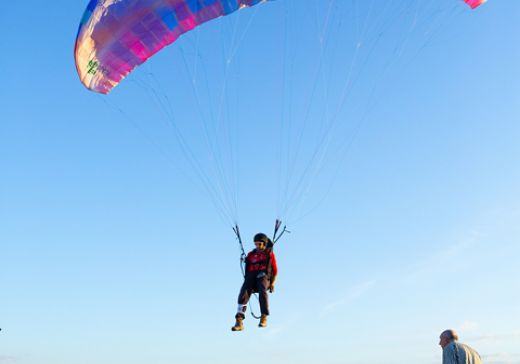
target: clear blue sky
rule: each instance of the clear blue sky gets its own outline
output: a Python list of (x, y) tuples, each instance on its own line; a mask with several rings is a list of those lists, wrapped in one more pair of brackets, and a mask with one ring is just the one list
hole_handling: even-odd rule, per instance
[[(73, 46), (79, 21), (87, 1), (6, 1), (1, 12), (0, 205), (0, 363), (32, 364), (237, 363), (353, 363), (366, 364), (439, 363), (438, 333), (447, 328), (458, 328), (461, 340), (478, 349), (487, 364), (520, 364), (520, 168), (520, 28), (520, 3), (492, 0), (474, 12), (457, 0), (405, 0), (383, 12), (370, 1), (282, 0), (257, 6), (199, 28), (153, 58), (106, 97), (88, 92), (78, 80), (73, 60)], [(176, 123), (207, 177), (217, 184), (200, 125), (208, 126), (221, 147), (232, 145), (235, 150), (221, 149), (225, 176), (231, 176), (233, 156), (239, 181), (228, 186), (239, 193), (237, 215), (249, 250), (253, 233), (271, 230), (276, 213), (280, 159), (285, 172), (289, 163), (294, 179), (301, 175), (317, 147), (324, 123), (333, 122), (325, 154), (316, 166), (287, 217), (291, 233), (277, 247), (280, 275), (268, 329), (260, 330), (249, 317), (243, 334), (230, 333), (241, 277), (238, 265), (239, 249), (227, 221), (222, 220), (168, 127), (163, 112), (147, 90), (147, 85), (171, 106)], [(231, 138), (211, 121), (219, 107), (224, 60), (229, 59), (223, 125), (237, 125)], [(200, 108), (191, 88), (189, 71), (198, 84)], [(298, 130), (302, 127), (308, 110), (309, 118), (298, 149)]]

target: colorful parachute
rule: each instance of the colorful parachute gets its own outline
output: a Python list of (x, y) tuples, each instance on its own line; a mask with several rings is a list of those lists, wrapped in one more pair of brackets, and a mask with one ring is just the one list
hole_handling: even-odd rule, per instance
[(76, 40), (75, 55), (77, 71), (83, 84), (91, 90), (106, 94), (134, 69), (167, 45), (173, 43), (179, 36), (212, 19), (232, 13), (242, 8), (252, 6), (268, 0), (150, 0), (146, 1), (132, 0), (91, 0), (82, 19)]
[[(181, 35), (210, 20), (227, 15), (245, 7), (249, 7), (268, 0), (91, 0), (82, 19), (76, 40), (75, 53), (76, 67), (82, 83), (91, 90), (106, 94), (133, 70), (166, 46), (174, 42)], [(463, 0), (474, 9), (482, 4), (485, 0)]]

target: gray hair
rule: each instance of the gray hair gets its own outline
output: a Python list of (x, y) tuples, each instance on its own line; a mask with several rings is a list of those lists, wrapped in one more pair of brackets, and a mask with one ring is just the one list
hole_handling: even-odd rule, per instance
[(446, 337), (451, 340), (456, 341), (458, 341), (459, 338), (458, 335), (455, 330), (449, 329), (442, 332), (441, 337)]

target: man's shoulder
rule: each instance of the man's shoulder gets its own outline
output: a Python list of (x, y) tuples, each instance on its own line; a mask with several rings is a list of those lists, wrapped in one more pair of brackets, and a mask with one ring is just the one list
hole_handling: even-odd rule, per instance
[(457, 343), (462, 350), (467, 354), (465, 355), (470, 355), (474, 359), (478, 358), (480, 361), (480, 356), (478, 352), (474, 349), (468, 345), (466, 344), (461, 343)]
[(460, 342), (452, 342), (443, 349), (445, 354), (449, 357), (453, 356), (458, 359), (455, 361), (458, 362), (465, 363), (469, 359), (471, 363), (480, 364), (481, 360), (480, 356), (477, 351), (468, 345)]

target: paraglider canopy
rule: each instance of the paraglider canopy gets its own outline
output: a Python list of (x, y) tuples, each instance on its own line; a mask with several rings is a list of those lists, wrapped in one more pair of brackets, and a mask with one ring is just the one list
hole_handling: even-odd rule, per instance
[(82, 18), (77, 37), (75, 49), (75, 57), (77, 70), (82, 83), (92, 91), (106, 94), (133, 70), (166, 46), (174, 42), (183, 34), (212, 19), (230, 14), (242, 8), (249, 7), (269, 0), (216, 0), (212, 1), (182, 0), (131, 1), (126, 0), (91, 0)]
[[(174, 42), (183, 34), (210, 20), (230, 14), (242, 8), (249, 7), (270, 0), (214, 0), (210, 1), (190, 0), (164, 0), (144, 1), (122, 0), (91, 0), (82, 18), (77, 36), (75, 50), (76, 67), (82, 83), (89, 89), (96, 92), (107, 94), (132, 71), (166, 46)], [(487, 0), (464, 0), (472, 9), (479, 6)]]

